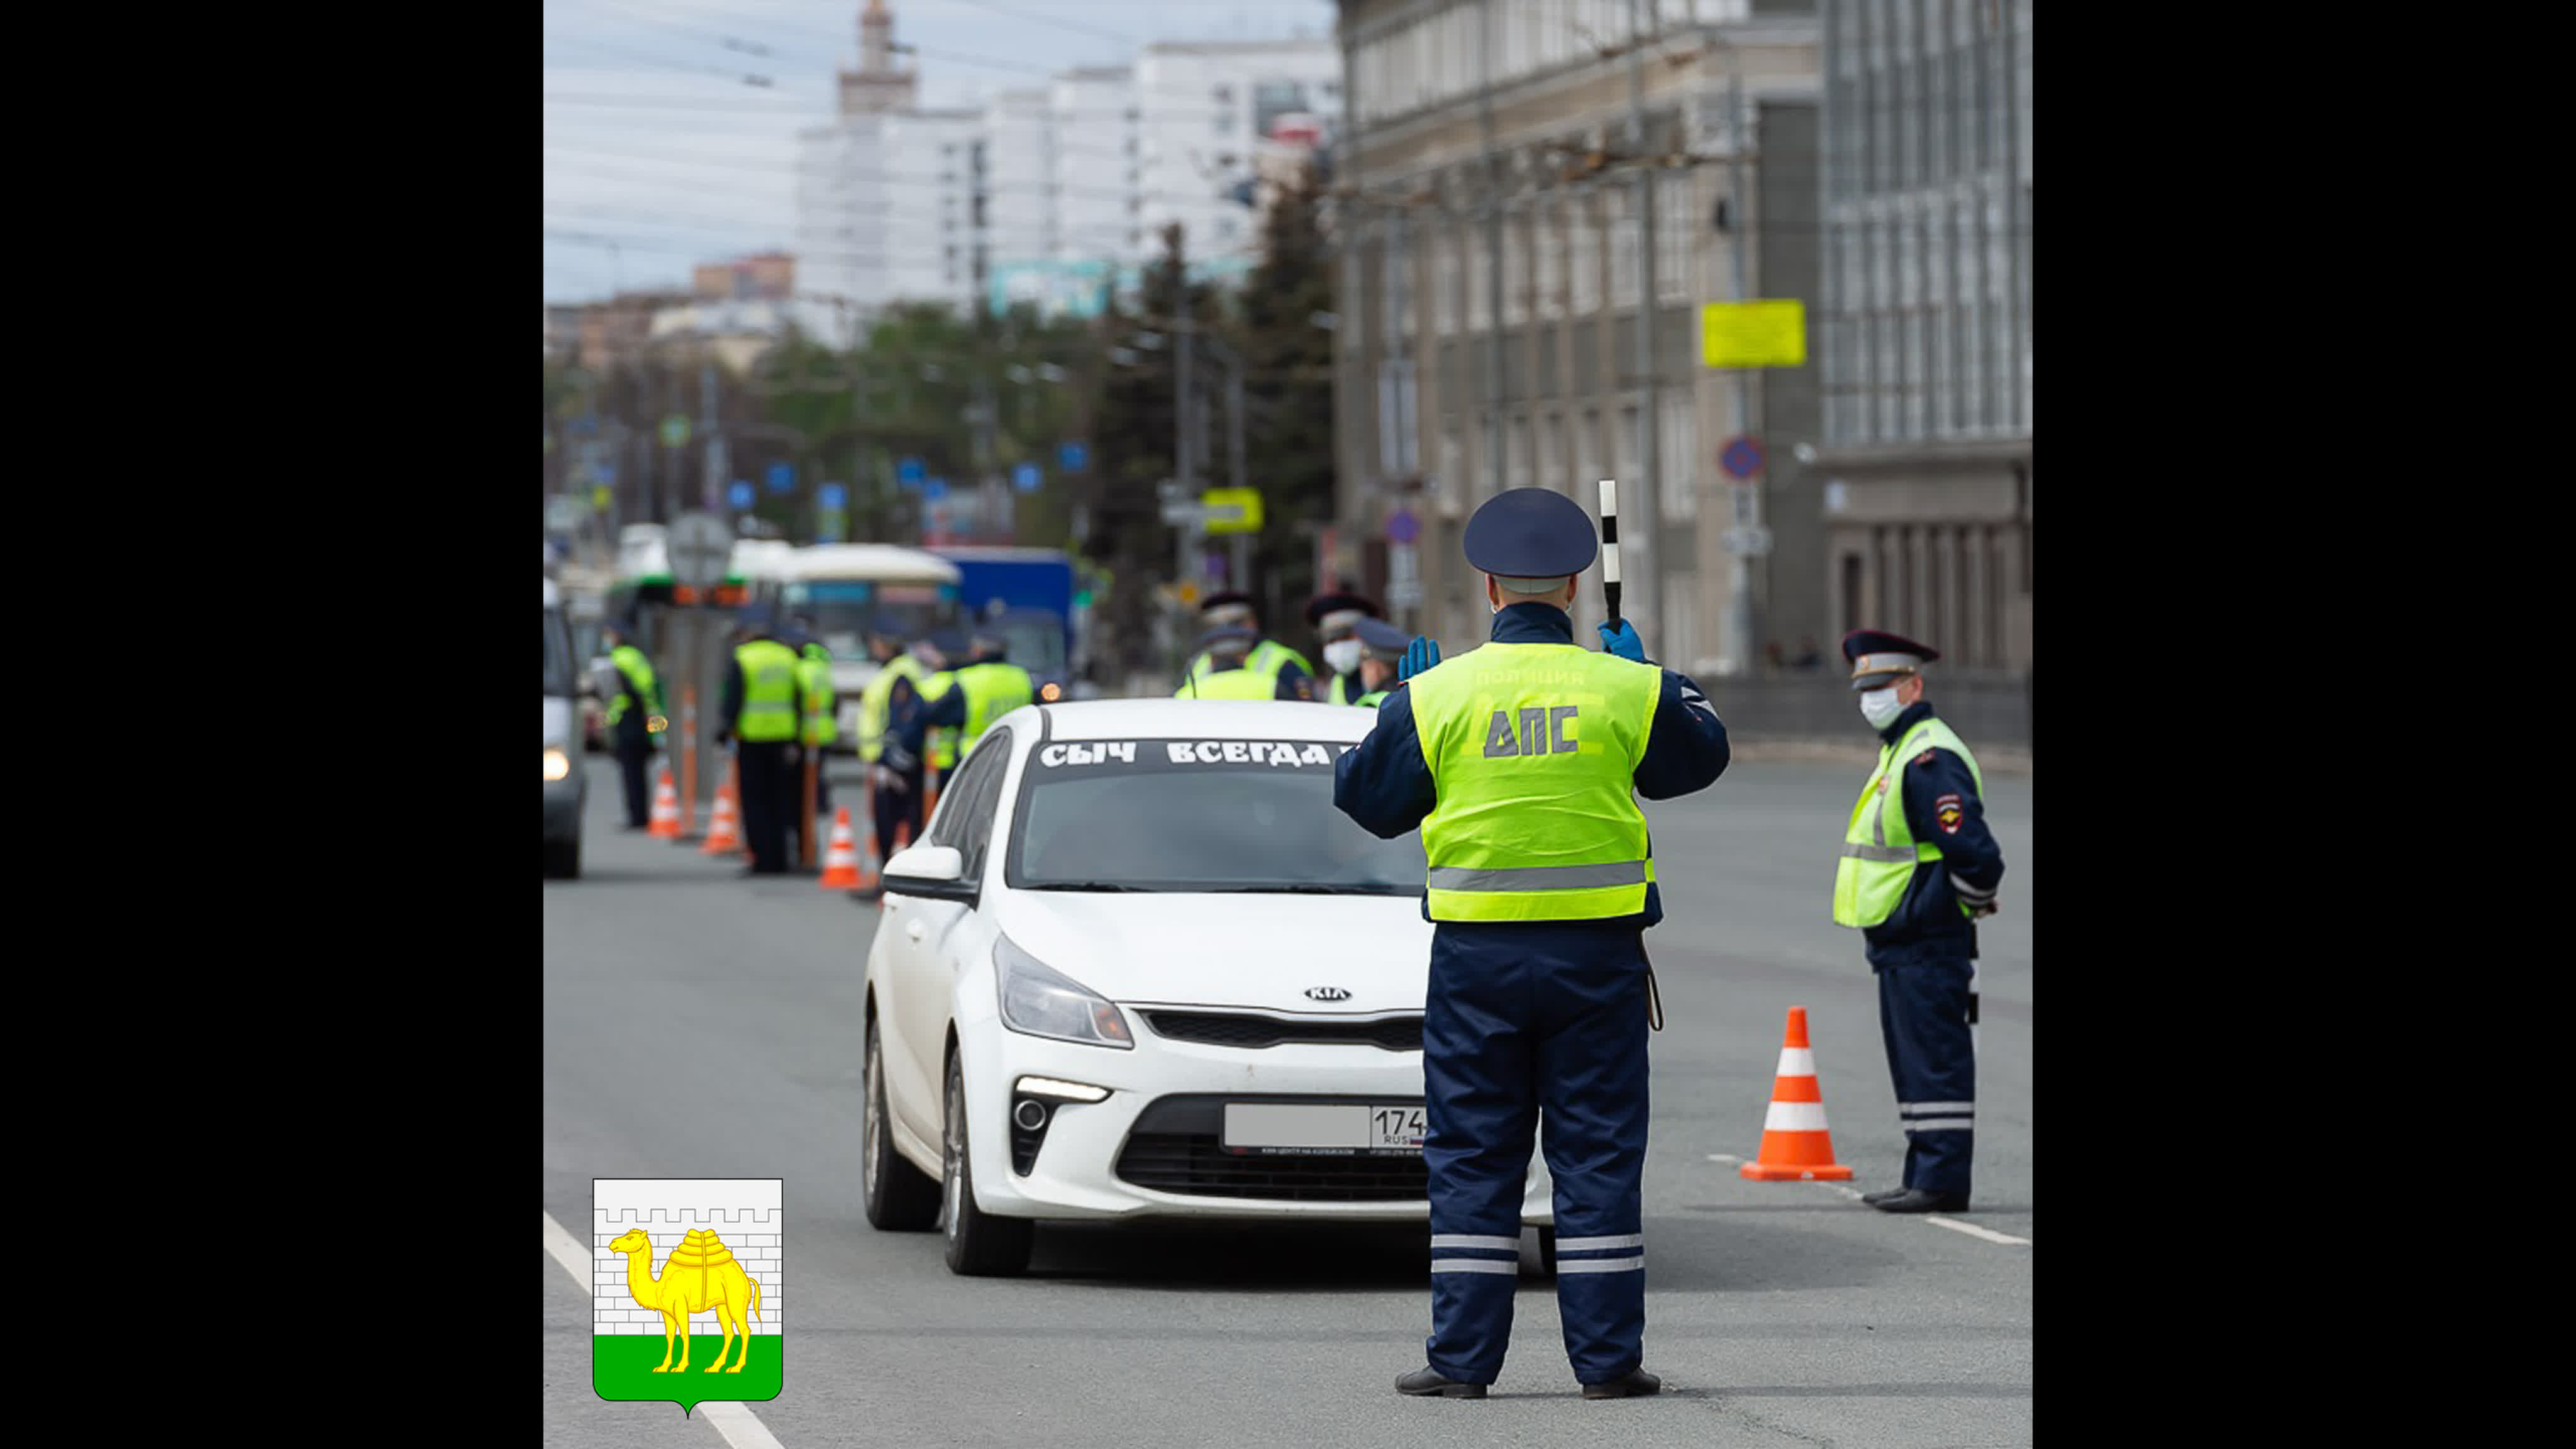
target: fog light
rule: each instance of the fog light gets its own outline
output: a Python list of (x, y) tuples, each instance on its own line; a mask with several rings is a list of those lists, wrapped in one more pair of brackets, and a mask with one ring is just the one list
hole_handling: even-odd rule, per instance
[(1013, 1119), (1016, 1126), (1034, 1132), (1045, 1124), (1047, 1115), (1045, 1105), (1033, 1099), (1022, 1098), (1014, 1110)]

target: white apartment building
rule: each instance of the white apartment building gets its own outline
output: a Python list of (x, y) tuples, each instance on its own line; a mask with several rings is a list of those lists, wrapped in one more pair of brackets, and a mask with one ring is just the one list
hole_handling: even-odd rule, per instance
[(972, 312), (983, 289), (983, 113), (975, 109), (893, 112), (884, 118), (882, 160), (886, 177), (885, 202), (877, 223), (885, 255), (885, 287), (878, 302), (943, 301)]
[(1068, 263), (1133, 261), (1145, 246), (1137, 212), (1137, 98), (1135, 74), (1131, 67), (1088, 67), (1068, 71), (1054, 80), (1051, 97), (1056, 216), (1054, 257)]
[(1185, 250), (1193, 259), (1249, 258), (1260, 239), (1254, 205), (1259, 193), (1258, 159), (1284, 117), (1293, 126), (1320, 123), (1327, 134), (1341, 110), (1342, 53), (1331, 38), (1244, 42), (1160, 43), (1146, 47), (1135, 65), (1138, 245), (1144, 257), (1155, 253), (1162, 227), (1177, 220), (1184, 228)]
[(987, 104), (983, 119), (987, 240), (989, 256), (997, 265), (1056, 257), (1057, 251), (1056, 177), (1052, 94), (1045, 87), (1002, 91)]
[[(887, 117), (879, 114), (850, 115), (801, 131), (798, 138), (795, 245), (798, 293), (807, 298), (844, 298), (864, 309), (880, 305), (890, 292), (883, 221), (889, 201), (884, 134)], [(847, 340), (837, 331), (826, 334), (836, 342)]]

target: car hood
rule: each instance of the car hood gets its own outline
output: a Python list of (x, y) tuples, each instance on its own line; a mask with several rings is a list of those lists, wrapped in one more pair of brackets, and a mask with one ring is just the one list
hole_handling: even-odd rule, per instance
[(545, 699), (544, 728), (544, 748), (560, 748), (566, 746), (572, 738), (573, 728), (572, 700), (548, 695)]
[[(1368, 1013), (1423, 1009), (1432, 934), (1418, 897), (1012, 892), (994, 919), (1003, 933), (1032, 956), (1113, 1001), (1240, 1007), (1303, 1013)], [(1348, 992), (1343, 1000), (1318, 1000), (1308, 990)]]

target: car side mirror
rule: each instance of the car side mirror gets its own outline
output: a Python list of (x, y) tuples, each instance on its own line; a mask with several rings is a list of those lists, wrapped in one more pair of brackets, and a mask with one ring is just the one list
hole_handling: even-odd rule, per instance
[(980, 892), (976, 883), (963, 881), (963, 855), (956, 847), (919, 845), (896, 852), (881, 868), (881, 885), (884, 892), (974, 904)]

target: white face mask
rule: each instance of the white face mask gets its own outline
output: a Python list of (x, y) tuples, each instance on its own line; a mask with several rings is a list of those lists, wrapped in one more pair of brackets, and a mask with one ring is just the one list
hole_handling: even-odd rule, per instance
[(1324, 645), (1323, 652), (1328, 667), (1336, 674), (1347, 674), (1358, 666), (1362, 655), (1362, 642), (1354, 638), (1331, 642)]
[(1861, 711), (1873, 729), (1883, 729), (1903, 711), (1904, 707), (1899, 701), (1897, 686), (1865, 691), (1858, 697)]

